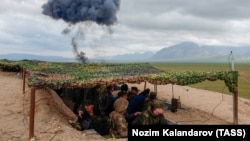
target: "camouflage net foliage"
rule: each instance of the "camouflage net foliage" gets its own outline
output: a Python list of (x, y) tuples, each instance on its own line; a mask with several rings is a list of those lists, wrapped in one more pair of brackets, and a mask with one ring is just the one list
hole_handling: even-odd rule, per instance
[(97, 85), (117, 85), (125, 83), (135, 83), (148, 82), (152, 84), (161, 85), (171, 84), (182, 85), (187, 85), (194, 84), (202, 82), (206, 80), (213, 81), (220, 80), (224, 81), (230, 92), (236, 93), (238, 88), (238, 75), (239, 75), (237, 71), (221, 71), (195, 72), (191, 71), (181, 72), (174, 72), (172, 71), (166, 72), (155, 68), (148, 63), (91, 63), (87, 64), (75, 63), (65, 63), (49, 62), (33, 60), (10, 61), (8, 60), (0, 60), (0, 69), (3, 71), (19, 72), (25, 70), (28, 75), (28, 86), (30, 87), (58, 89), (59, 88), (91, 88)]

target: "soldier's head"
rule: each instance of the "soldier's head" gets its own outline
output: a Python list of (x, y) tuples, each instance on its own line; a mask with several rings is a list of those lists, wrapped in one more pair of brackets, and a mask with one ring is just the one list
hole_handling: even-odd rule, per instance
[(155, 92), (150, 92), (149, 97), (152, 101), (153, 100), (156, 99), (157, 95), (157, 93)]
[(94, 102), (91, 100), (86, 100), (84, 104), (84, 106), (87, 112), (91, 112), (93, 110), (94, 106)]
[(134, 87), (131, 87), (131, 92), (134, 94), (138, 94), (138, 93), (140, 90), (136, 87), (132, 86)]
[(150, 104), (151, 108), (151, 112), (155, 115), (158, 116), (156, 115), (160, 115), (164, 113), (164, 108), (165, 110), (164, 106), (165, 107), (163, 103), (161, 101), (157, 100), (156, 100)]
[(125, 114), (126, 110), (128, 106), (128, 101), (126, 99), (122, 98), (118, 98), (114, 103), (114, 110), (119, 113)]
[(122, 97), (126, 99), (128, 98), (128, 95), (126, 91), (120, 91), (119, 93), (118, 91), (118, 95), (117, 93), (118, 97)]
[(128, 91), (128, 85), (126, 84), (122, 84), (121, 87), (121, 91)]
[(140, 93), (142, 94), (147, 97), (148, 97), (150, 93), (150, 89), (148, 88), (144, 90)]
[(108, 85), (106, 88), (108, 92), (112, 93), (114, 90), (114, 86), (112, 85)]

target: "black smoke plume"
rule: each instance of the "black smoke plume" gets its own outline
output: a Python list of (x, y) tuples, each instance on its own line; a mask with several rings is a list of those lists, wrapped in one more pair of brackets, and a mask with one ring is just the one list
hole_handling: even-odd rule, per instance
[[(43, 10), (42, 12), (43, 14), (51, 17), (56, 20), (61, 19), (67, 23), (71, 24), (72, 25), (83, 22), (89, 21), (97, 23), (97, 24), (109, 26), (112, 25), (117, 22), (116, 12), (119, 10), (120, 0), (49, 0), (47, 3), (42, 6)], [(79, 33), (75, 36), (78, 36), (78, 37), (73, 37), (71, 43), (73, 47), (73, 51), (77, 58), (77, 59), (83, 63), (87, 63), (87, 58), (85, 53), (81, 51), (79, 53), (78, 48), (78, 44), (77, 46), (76, 38), (80, 37)], [(68, 34), (70, 31), (70, 29), (66, 29), (62, 31), (62, 34)]]
[(75, 24), (79, 22), (90, 21), (96, 22), (98, 24), (111, 25), (118, 21), (117, 20), (116, 14), (119, 9), (120, 1), (121, 0), (49, 0), (48, 3), (47, 3), (42, 6), (43, 10), (42, 13), (51, 17), (55, 19), (61, 19), (68, 23), (73, 24)]
[(72, 38), (72, 43), (71, 43), (73, 47), (73, 51), (75, 54), (78, 60), (82, 62), (83, 63), (87, 63), (88, 58), (87, 58), (85, 53), (81, 51), (79, 52), (77, 47), (77, 43), (75, 38)]

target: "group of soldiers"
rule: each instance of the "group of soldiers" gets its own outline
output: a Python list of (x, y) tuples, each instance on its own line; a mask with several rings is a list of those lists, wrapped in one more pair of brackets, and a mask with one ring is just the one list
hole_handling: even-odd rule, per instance
[[(109, 85), (105, 87), (99, 86), (89, 89), (83, 89), (76, 92), (76, 97), (73, 97), (75, 104), (73, 111), (79, 117), (75, 120), (69, 122), (76, 129), (81, 131), (89, 129), (94, 129), (100, 134), (104, 136), (116, 138), (120, 138), (127, 137), (128, 133), (128, 124), (135, 125), (150, 125), (171, 124), (164, 116), (165, 104), (157, 98), (157, 93), (149, 90), (151, 89), (146, 89), (141, 91), (136, 87), (132, 87), (129, 91), (128, 84), (124, 84), (120, 86)], [(119, 90), (116, 96), (114, 93), (115, 90)]]

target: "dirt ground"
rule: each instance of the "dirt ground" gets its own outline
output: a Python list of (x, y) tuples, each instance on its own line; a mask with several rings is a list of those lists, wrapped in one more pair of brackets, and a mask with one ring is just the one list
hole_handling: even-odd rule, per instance
[[(108, 139), (98, 135), (94, 130), (79, 131), (75, 130), (68, 124), (68, 120), (76, 118), (72, 111), (54, 91), (50, 90), (36, 90), (35, 101), (35, 114), (34, 137), (29, 140), (29, 130), (30, 98), (30, 90), (26, 85), (24, 95), (23, 93), (23, 81), (18, 77), (16, 73), (2, 72), (0, 70), (0, 106), (1, 110), (0, 115), (0, 140), (4, 141), (8, 140), (13, 141), (26, 141), (30, 140), (39, 141), (67, 141), (69, 140), (74, 141), (87, 140), (91, 141), (114, 140), (110, 138)], [(165, 117), (180, 124), (198, 124), (202, 125), (215, 124), (223, 125), (228, 124), (234, 124), (235, 118), (233, 115), (234, 109), (233, 97), (230, 95), (192, 88), (185, 86), (159, 85), (155, 87), (147, 82), (146, 87), (158, 92), (158, 98), (165, 101), (167, 106), (170, 104), (172, 98), (180, 98), (181, 107), (175, 112), (172, 112), (169, 108), (165, 113)], [(250, 100), (238, 98), (238, 124), (250, 124)], [(129, 84), (129, 86), (138, 86), (141, 91), (146, 85), (143, 83), (141, 84)], [(118, 140), (128, 140), (126, 139), (115, 139)]]

